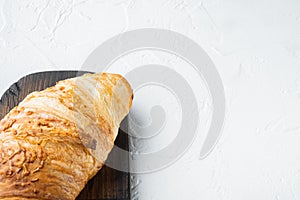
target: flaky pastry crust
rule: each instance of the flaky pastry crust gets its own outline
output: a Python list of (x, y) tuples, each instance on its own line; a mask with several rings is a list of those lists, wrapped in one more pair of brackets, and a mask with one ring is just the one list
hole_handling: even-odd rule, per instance
[(86, 184), (101, 168), (113, 146), (121, 120), (127, 115), (131, 106), (133, 96), (131, 87), (123, 77), (116, 74), (100, 73), (96, 74), (86, 74), (82, 76), (61, 81), (54, 86), (39, 92), (34, 92), (30, 94), (16, 107), (9, 112), (0, 122), (0, 200), (25, 200), (29, 199), (36, 200), (74, 200)]

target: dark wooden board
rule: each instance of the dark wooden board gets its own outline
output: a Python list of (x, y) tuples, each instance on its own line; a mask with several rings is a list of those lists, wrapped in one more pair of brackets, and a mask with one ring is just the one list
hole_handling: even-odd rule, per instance
[[(46, 72), (41, 72), (28, 75), (22, 78), (11, 86), (2, 96), (0, 102), (0, 117), (1, 119), (14, 107), (20, 102), (30, 93), (34, 91), (39, 91), (51, 86), (55, 85), (57, 81), (82, 75), (87, 72), (79, 71), (50, 71)], [(130, 177), (128, 173), (118, 171), (109, 167), (104, 166), (96, 176), (91, 180), (89, 182), (81, 193), (77, 198), (77, 200), (128, 200), (130, 195), (129, 179)], [(115, 145), (124, 149), (128, 149), (128, 139), (127, 134), (120, 130), (118, 136), (116, 140)], [(113, 155), (115, 156), (110, 155), (110, 160), (119, 159), (117, 155)]]

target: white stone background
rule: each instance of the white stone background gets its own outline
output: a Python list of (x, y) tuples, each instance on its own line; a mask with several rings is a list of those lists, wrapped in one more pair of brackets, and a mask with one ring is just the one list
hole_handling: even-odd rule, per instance
[(14, 82), (24, 75), (43, 70), (79, 69), (89, 54), (100, 44), (116, 34), (135, 29), (149, 27), (168, 29), (181, 33), (197, 42), (208, 54), (216, 65), (224, 84), (226, 97), (226, 119), (221, 138), (213, 152), (204, 160), (198, 160), (203, 137), (199, 134), (191, 147), (181, 159), (171, 166), (155, 173), (133, 176), (132, 199), (154, 200), (177, 199), (237, 200), (242, 199), (271, 200), (293, 200), (300, 199), (300, 55), (300, 1), (296, 0), (188, 0), (184, 1), (180, 0), (97, 0), (74, 1), (46, 0), (0, 0), (0, 92), (2, 93)]

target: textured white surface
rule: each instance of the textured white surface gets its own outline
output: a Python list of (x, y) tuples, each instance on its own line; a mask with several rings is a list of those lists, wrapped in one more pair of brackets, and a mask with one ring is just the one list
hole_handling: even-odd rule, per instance
[(300, 0), (257, 0), (247, 1), (229, 0), (225, 1), (217, 0), (206, 1), (192, 0), (155, 0), (151, 1), (141, 0), (85, 0), (81, 1), (39, 0), (0, 0), (0, 66), (1, 70), (0, 85), (0, 93), (4, 92), (10, 85), (22, 76), (36, 71), (58, 69), (78, 69), (92, 50), (105, 40), (119, 33), (129, 30), (147, 27), (170, 29), (182, 33), (200, 44), (212, 59), (218, 69), (224, 84), (227, 101), (226, 121), (221, 139), (210, 156), (203, 160), (198, 159), (203, 138), (199, 135), (187, 153), (175, 164), (159, 172), (135, 176), (132, 181), (136, 182), (133, 193), (133, 198), (146, 200), (155, 199), (188, 199), (229, 200), (250, 199), (262, 200), (271, 199), (282, 200), (300, 199), (300, 75)]

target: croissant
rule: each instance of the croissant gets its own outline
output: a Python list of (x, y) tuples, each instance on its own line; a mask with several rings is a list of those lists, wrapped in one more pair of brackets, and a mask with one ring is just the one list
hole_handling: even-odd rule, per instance
[(128, 113), (132, 104), (133, 92), (128, 82), (121, 75), (104, 73), (86, 74), (82, 76), (61, 81), (54, 86), (39, 92), (34, 92), (30, 94), (16, 107), (9, 112), (0, 122), (0, 199), (7, 200), (25, 200), (29, 199), (38, 200), (74, 200), (87, 183), (101, 168), (114, 145), (120, 123)]

